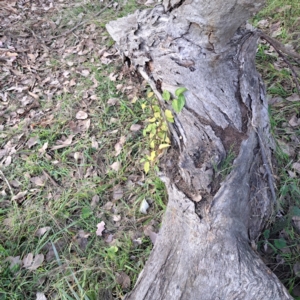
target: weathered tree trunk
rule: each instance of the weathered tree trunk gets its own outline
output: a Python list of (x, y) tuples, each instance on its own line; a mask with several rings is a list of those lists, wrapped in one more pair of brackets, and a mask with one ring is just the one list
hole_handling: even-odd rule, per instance
[[(106, 27), (121, 51), (149, 82), (160, 100), (162, 110), (171, 109), (170, 103), (162, 99), (162, 90), (173, 92), (179, 87), (186, 87), (186, 103), (182, 111), (175, 115), (175, 123), (169, 124), (172, 135), (172, 148), (162, 163), (163, 174), (169, 197), (167, 209), (159, 236), (149, 259), (128, 299), (142, 300), (146, 299), (187, 300), (202, 299), (292, 299), (278, 279), (265, 265), (250, 245), (257, 237), (271, 213), (275, 198), (271, 169), (273, 142), (269, 132), (269, 121), (264, 86), (254, 64), (258, 33), (246, 27), (244, 22), (262, 7), (263, 0), (164, 0), (163, 4), (109, 23)], [(231, 150), (236, 154), (230, 173), (224, 178), (219, 178), (218, 170)]]

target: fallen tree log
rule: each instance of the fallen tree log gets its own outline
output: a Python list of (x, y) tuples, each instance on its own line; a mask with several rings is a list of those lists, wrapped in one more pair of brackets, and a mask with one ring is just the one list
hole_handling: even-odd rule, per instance
[[(272, 154), (274, 143), (269, 128), (268, 107), (263, 83), (255, 68), (255, 55), (259, 32), (245, 24), (246, 20), (260, 9), (264, 1), (236, 0), (212, 1), (198, 0), (164, 0), (163, 4), (108, 23), (107, 28), (124, 58), (146, 78), (159, 99), (162, 111), (172, 110), (170, 101), (166, 101), (161, 97), (164, 89), (173, 94), (178, 87), (188, 88), (184, 94), (186, 102), (181, 112), (174, 115), (174, 123), (169, 123), (173, 146), (161, 162), (162, 176), (168, 192), (168, 204), (159, 235), (148, 261), (133, 290), (125, 299), (190, 299), (293, 299), (278, 279), (264, 264), (252, 246), (271, 215), (276, 202), (272, 172)], [(230, 153), (235, 156), (227, 176), (221, 177), (220, 171)]]

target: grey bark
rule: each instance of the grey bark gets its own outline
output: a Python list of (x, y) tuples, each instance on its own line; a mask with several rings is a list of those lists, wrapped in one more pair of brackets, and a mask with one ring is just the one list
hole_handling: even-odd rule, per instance
[[(172, 148), (162, 161), (162, 178), (165, 182), (169, 199), (161, 230), (151, 255), (132, 292), (128, 295), (127, 299), (190, 299), (292, 299), (278, 279), (264, 264), (257, 253), (249, 244), (257, 238), (271, 214), (274, 203), (274, 184), (271, 176), (273, 141), (269, 131), (269, 120), (264, 86), (254, 64), (258, 33), (245, 25), (245, 21), (262, 7), (263, 1), (237, 0), (184, 0), (164, 0), (162, 4), (107, 24), (107, 30), (116, 42), (121, 54), (147, 79), (159, 99), (162, 110), (171, 109), (171, 104), (161, 98), (162, 90), (168, 90), (173, 94), (177, 87), (186, 87), (186, 104), (181, 112), (175, 115), (175, 124), (168, 124), (172, 135)], [(231, 172), (223, 179), (218, 174), (218, 170), (231, 150), (235, 153)]]

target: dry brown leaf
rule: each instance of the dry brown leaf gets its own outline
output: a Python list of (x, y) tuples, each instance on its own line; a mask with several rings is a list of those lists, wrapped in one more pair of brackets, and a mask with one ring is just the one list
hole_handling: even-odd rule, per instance
[(98, 195), (94, 195), (92, 198), (91, 204), (90, 205), (93, 210), (97, 205), (99, 203), (100, 197)]
[(113, 215), (113, 221), (115, 222), (119, 222), (121, 219), (121, 215)]
[(118, 185), (114, 187), (113, 190), (113, 200), (116, 200), (114, 201), (121, 199), (123, 196), (123, 190), (121, 186), (119, 185)]
[(300, 119), (298, 119), (296, 114), (295, 113), (289, 121), (289, 125), (292, 127), (296, 127), (300, 125)]
[(89, 70), (82, 70), (81, 73), (82, 76), (87, 77), (89, 76), (90, 72)]
[(92, 136), (91, 140), (92, 138), (92, 148), (97, 149), (98, 149), (98, 142), (96, 140), (95, 136)]
[(16, 265), (21, 265), (22, 263), (21, 259), (20, 261), (20, 256), (17, 256), (15, 257), (10, 256), (8, 257), (4, 260), (10, 262), (10, 269), (11, 269)]
[(26, 195), (28, 192), (29, 191), (22, 191), (24, 192), (19, 192), (18, 194), (13, 196), (12, 199), (12, 201), (22, 202), (24, 199), (23, 199)]
[(3, 161), (2, 164), (4, 167), (8, 167), (11, 163), (12, 161), (12, 157), (11, 156), (7, 156)]
[(82, 111), (78, 111), (76, 114), (76, 119), (80, 120), (84, 120), (87, 119), (88, 115), (86, 112)]
[(39, 149), (38, 148), (38, 152), (42, 154), (43, 155), (46, 151), (46, 150), (48, 147), (48, 142), (44, 143), (42, 147)]
[(89, 129), (91, 121), (90, 119), (88, 119), (84, 120), (78, 121), (77, 126), (75, 132), (79, 133), (82, 132), (87, 131)]
[(50, 149), (52, 150), (55, 150), (63, 148), (71, 145), (72, 143), (73, 137), (76, 135), (70, 135), (66, 140), (62, 141), (60, 141), (56, 142), (60, 144), (58, 145), (54, 146)]
[(292, 167), (296, 172), (300, 174), (300, 163), (298, 162), (294, 163), (293, 163)]
[(75, 152), (74, 155), (73, 155), (76, 162), (79, 160), (83, 160), (84, 157), (82, 153), (80, 152)]
[(40, 292), (37, 292), (36, 295), (36, 300), (47, 300), (47, 299), (44, 293)]
[(114, 235), (110, 234), (105, 238), (105, 242), (109, 244), (110, 243), (113, 241)]
[(110, 76), (108, 76), (111, 81), (115, 82), (117, 80), (118, 74), (112, 73), (110, 74), (108, 75)]
[(44, 260), (44, 255), (42, 254), (37, 254), (34, 258), (32, 265), (28, 267), (26, 267), (26, 269), (31, 270), (35, 270), (41, 266)]
[(47, 179), (46, 176), (40, 176), (35, 177), (32, 177), (30, 180), (31, 182), (37, 186), (39, 186), (43, 187), (45, 184)]
[(40, 228), (35, 232), (35, 236), (41, 237), (42, 236), (47, 232), (52, 229), (50, 226), (47, 226), (45, 227)]
[(121, 167), (121, 163), (118, 161), (116, 162), (114, 162), (111, 166), (110, 164), (111, 169), (112, 169), (117, 172), (119, 171)]
[(30, 267), (32, 265), (33, 261), (33, 253), (30, 253), (28, 254), (24, 257), (22, 261), (23, 263), (23, 267), (26, 268)]
[(29, 149), (38, 143), (39, 139), (39, 137), (37, 136), (33, 137), (32, 137), (27, 141), (26, 145), (27, 145)]
[(133, 124), (132, 126), (131, 124), (130, 131), (135, 131), (133, 132), (138, 131), (143, 127), (141, 125), (137, 124)]
[(116, 280), (118, 284), (122, 286), (123, 289), (127, 289), (129, 288), (131, 284), (130, 277), (124, 272), (119, 272), (121, 273), (117, 273)]
[(116, 156), (117, 156), (121, 153), (122, 147), (122, 146), (118, 141), (117, 145), (116, 143), (114, 147), (116, 152), (115, 155)]
[(291, 102), (293, 102), (300, 101), (300, 96), (297, 94), (295, 93), (293, 94), (287, 98), (285, 99)]
[(105, 223), (106, 222), (102, 221), (101, 222), (97, 224), (97, 228), (96, 233), (97, 236), (102, 236), (102, 234), (105, 229)]
[(116, 98), (110, 98), (107, 102), (107, 104), (110, 106), (114, 106), (115, 105), (120, 101)]

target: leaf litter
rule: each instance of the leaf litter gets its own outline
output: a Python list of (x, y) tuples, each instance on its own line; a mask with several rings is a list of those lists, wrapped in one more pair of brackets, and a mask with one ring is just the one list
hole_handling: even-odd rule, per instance
[[(18, 287), (26, 277), (26, 272), (35, 273), (49, 281), (42, 292), (35, 290), (29, 297), (39, 299), (51, 299), (48, 286), (56, 286), (56, 274), (52, 264), (67, 260), (79, 270), (87, 269), (94, 270), (102, 266), (101, 255), (90, 254), (103, 251), (111, 245), (119, 249), (115, 255), (122, 255), (122, 245), (132, 245), (124, 253), (129, 256), (137, 246), (139, 255), (125, 262), (133, 269), (144, 264), (150, 246), (142, 241), (143, 231), (141, 223), (137, 225), (135, 234), (128, 238), (126, 233), (140, 213), (133, 196), (128, 193), (127, 178), (139, 178), (131, 180), (130, 193), (147, 194), (149, 185), (153, 186), (152, 179), (147, 183), (139, 162), (142, 150), (140, 137), (129, 132), (139, 132), (147, 116), (141, 117), (139, 98), (143, 96), (138, 87), (146, 87), (135, 74), (131, 75), (129, 85), (121, 80), (130, 72), (115, 66), (123, 66), (117, 50), (107, 45), (109, 41), (98, 23), (91, 21), (71, 31), (77, 34), (65, 34), (70, 26), (86, 21), (84, 13), (80, 22), (76, 9), (88, 10), (84, 3), (64, 1), (52, 2), (43, 0), (35, 2), (9, 1), (4, 8), (0, 5), (0, 23), (3, 33), (0, 37), (0, 141), (0, 163), (8, 184), (0, 177), (1, 195), (6, 198), (6, 216), (1, 234), (12, 246), (5, 244), (6, 258), (12, 269), (21, 265), (23, 274), (13, 283)], [(123, 290), (128, 290), (132, 283), (128, 269), (112, 260), (108, 262), (115, 275), (114, 289), (118, 283)], [(102, 3), (91, 1), (92, 5), (104, 10), (108, 18), (118, 13), (112, 5), (109, 9)], [(96, 272), (89, 276), (99, 282), (104, 282), (106, 276)], [(82, 220), (82, 207), (91, 206), (87, 219)], [(121, 110), (124, 102), (135, 115), (125, 115)], [(77, 248), (84, 252), (82, 260), (78, 260)], [(137, 235), (140, 240), (139, 244), (134, 243)], [(79, 283), (84, 277), (79, 271)], [(120, 134), (116, 143), (115, 134)], [(120, 2), (118, 9), (124, 9)], [(161, 189), (159, 197), (165, 193)], [(160, 219), (158, 212), (154, 217)], [(80, 293), (80, 288), (76, 289), (76, 293)], [(60, 293), (59, 286), (55, 293)], [(98, 234), (100, 238), (93, 240)]]

